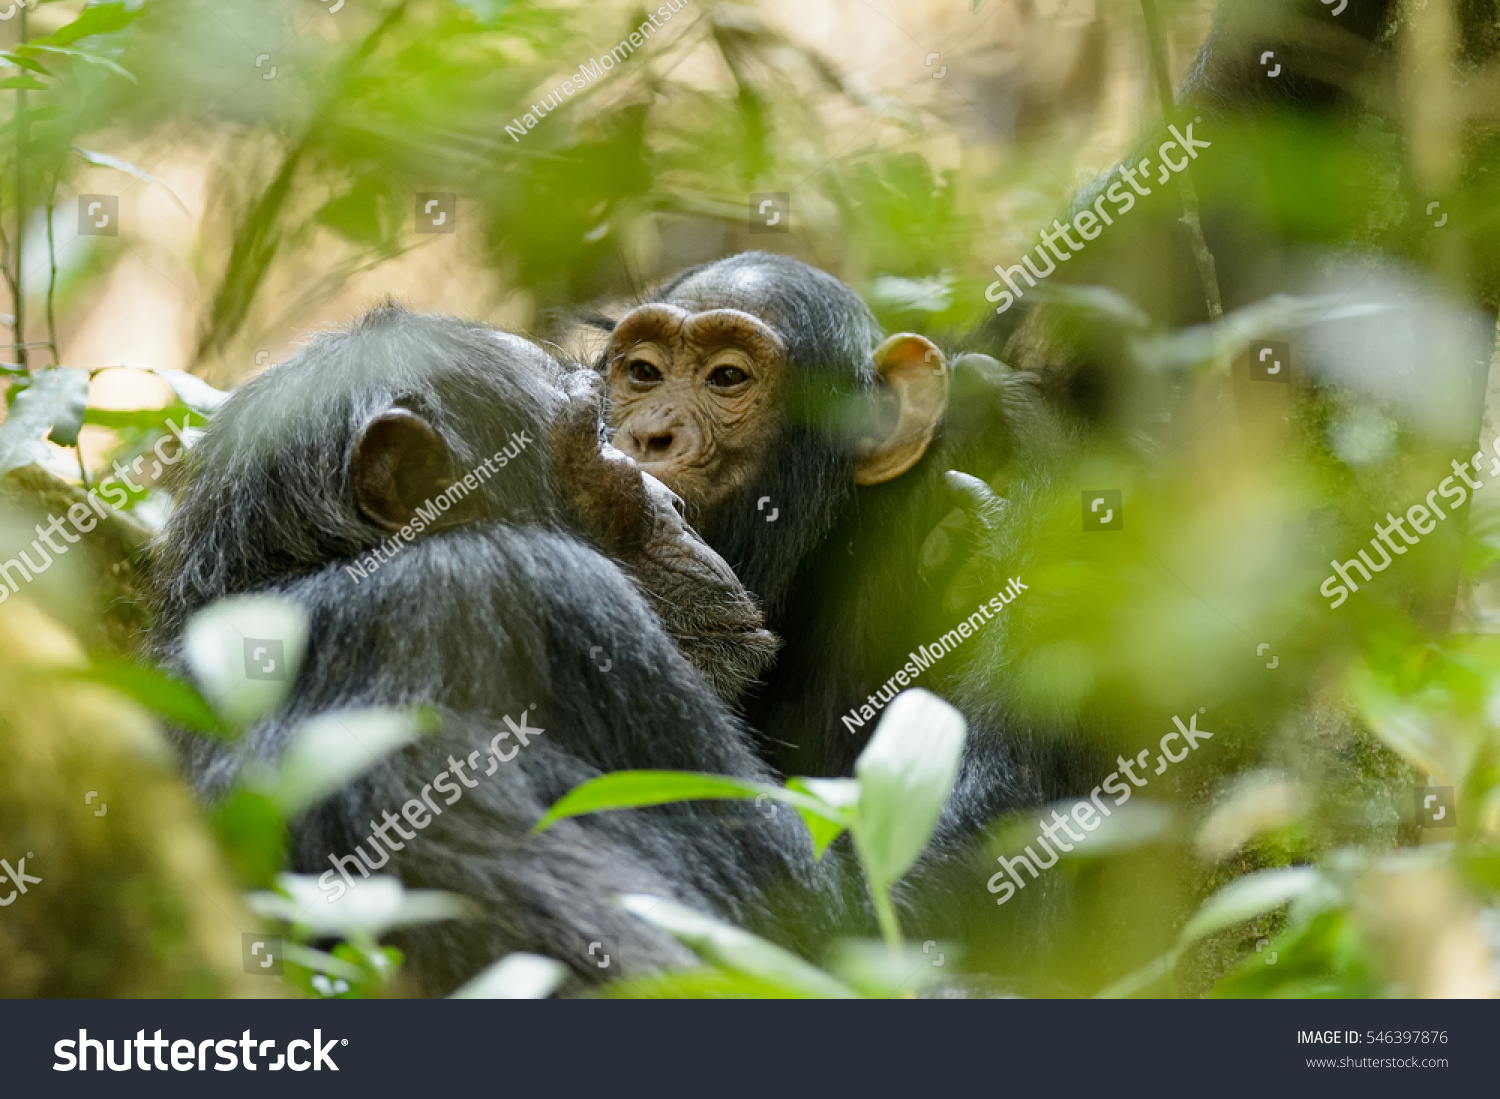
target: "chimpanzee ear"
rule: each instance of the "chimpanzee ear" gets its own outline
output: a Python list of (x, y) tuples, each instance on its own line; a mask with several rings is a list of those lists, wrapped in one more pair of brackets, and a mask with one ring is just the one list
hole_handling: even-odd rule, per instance
[(362, 517), (390, 532), (402, 529), (424, 503), (447, 490), (452, 483), (453, 457), (441, 436), (422, 416), (402, 407), (392, 407), (372, 418), (363, 428), (354, 447), (351, 474), (354, 501)]
[(884, 435), (865, 442), (856, 461), (855, 482), (861, 485), (880, 484), (903, 474), (918, 462), (925, 453), (948, 406), (949, 371), (943, 353), (925, 337), (904, 332), (887, 338), (874, 353), (875, 364), (887, 393), (894, 398), (896, 413), (893, 424), (883, 428)]

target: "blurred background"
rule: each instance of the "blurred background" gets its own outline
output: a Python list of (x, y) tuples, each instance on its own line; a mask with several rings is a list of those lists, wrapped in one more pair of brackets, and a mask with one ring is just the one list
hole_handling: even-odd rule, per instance
[[(612, 0), (148, 0), (28, 5), (0, 21), (0, 227), (12, 313), (0, 465), (13, 514), (40, 512), (159, 440), (169, 415), (204, 423), (220, 395), (390, 293), (419, 309), (483, 318), (584, 358), (598, 345), (589, 317), (613, 312), (684, 266), (752, 248), (793, 253), (852, 284), (890, 330), (913, 329), (957, 349), (987, 320), (985, 351), (1051, 380), (1080, 441), (1046, 469), (972, 470), (1012, 504), (1015, 528), (978, 552), (979, 568), (1024, 575), (1033, 597), (1016, 602), (1002, 652), (977, 642), (967, 660), (1007, 670), (1003, 702), (1022, 724), (1086, 718), (1108, 752), (1132, 756), (1193, 714), (1216, 738), (1151, 784), (1122, 828), (1061, 862), (1064, 902), (1019, 896), (963, 965), (1036, 995), (1493, 995), (1500, 985), (1499, 491), (1483, 493), (1338, 608), (1318, 588), (1386, 519), (1427, 498), (1460, 458), (1489, 473), (1496, 293), (1495, 10), (1459, 0), (1406, 4), (1357, 44), (1335, 17), (1227, 36), (1232, 72), (1199, 100), (1197, 195), (1127, 216), (1027, 310), (996, 320), (984, 289), (1114, 164), (1155, 149), (1164, 109), (1152, 46), (1173, 86), (1188, 78), (1217, 6), (1207, 0), (788, 0), (685, 4), (635, 51), (544, 114), (533, 106), (627, 38), (646, 10)], [(15, 751), (0, 752), (0, 838), (41, 835), (70, 856), (77, 885), (165, 875), (149, 831), (119, 839), (140, 857), (91, 865), (70, 777), (49, 801), (45, 781), (95, 753), (88, 738), (169, 710), (158, 686), (131, 679), (139, 550), (171, 504), (146, 479), (110, 536), (61, 561), (23, 601), (2, 610), (0, 714)], [(159, 958), (204, 955), (168, 991), (238, 990), (238, 933), (226, 963), (198, 899), (163, 892), (166, 913), (140, 908), (134, 948)], [(82, 925), (48, 965), (15, 920), (0, 914), (0, 993), (68, 995), (138, 991), (127, 974), (59, 961), (99, 932)], [(199, 824), (185, 802), (173, 810), (226, 895), (270, 883), (266, 862), (236, 856), (245, 822)], [(66, 705), (42, 671), (91, 666), (100, 713), (37, 716)], [(1096, 534), (1079, 527), (1080, 491), (1120, 491), (1125, 531)], [(1222, 311), (1180, 238), (1197, 205), (1222, 278)], [(1291, 384), (1258, 382), (1249, 361), (1257, 340), (1288, 348)], [(1032, 814), (994, 825), (993, 854), (1015, 854), (1037, 834)], [(752, 194), (786, 195), (784, 232), (756, 224)], [(30, 520), (14, 519), (0, 542), (5, 557), (30, 542)], [(1312, 65), (1337, 97), (1294, 95)], [(1454, 809), (1440, 822), (1422, 816), (1428, 790)], [(1286, 77), (1271, 78), (1261, 45), (1284, 51)]]

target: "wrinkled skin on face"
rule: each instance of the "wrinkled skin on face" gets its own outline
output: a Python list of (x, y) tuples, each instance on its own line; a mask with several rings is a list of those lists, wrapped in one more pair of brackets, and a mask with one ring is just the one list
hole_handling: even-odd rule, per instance
[(711, 514), (737, 490), (755, 479), (782, 424), (778, 412), (786, 369), (787, 348), (773, 328), (755, 316), (737, 309), (717, 308), (691, 312), (675, 304), (653, 303), (633, 309), (615, 328), (605, 353), (616, 447), (692, 503), (694, 517)]
[(617, 448), (603, 441), (601, 418), (604, 383), (590, 370), (578, 370), (562, 378), (565, 401), (552, 427), (554, 458), (561, 485), (581, 527), (633, 576), (687, 659), (707, 677), (721, 697), (732, 700), (769, 665), (779, 645), (775, 637), (764, 628), (760, 609), (722, 557), (713, 551), (685, 521), (683, 499)]

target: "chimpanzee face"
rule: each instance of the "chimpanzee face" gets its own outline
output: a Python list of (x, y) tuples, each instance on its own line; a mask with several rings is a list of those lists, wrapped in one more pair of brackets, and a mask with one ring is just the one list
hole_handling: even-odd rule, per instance
[[(917, 463), (926, 451), (947, 408), (948, 374), (944, 355), (926, 338), (905, 332), (879, 341), (879, 330), (858, 297), (834, 278), (786, 258), (750, 255), (712, 264), (674, 286), (668, 299), (632, 308), (616, 325), (604, 353), (615, 445), (685, 498), (690, 519), (702, 529), (713, 527), (721, 507), (758, 479), (782, 445), (796, 406), (805, 427), (811, 402), (832, 399), (850, 402), (817, 426), (835, 450), (851, 456), (854, 484), (876, 485), (897, 477)], [(828, 360), (814, 363), (792, 360), (793, 346)], [(872, 341), (861, 348), (854, 332)], [(835, 330), (846, 335), (842, 341), (829, 338)]]
[(709, 513), (739, 487), (755, 479), (781, 423), (777, 411), (786, 363), (785, 344), (771, 327), (751, 314), (728, 308), (691, 312), (668, 303), (652, 303), (633, 310), (614, 330), (606, 354), (615, 446), (694, 504), (694, 511)]
[(602, 382), (591, 370), (579, 369), (561, 379), (566, 399), (552, 427), (556, 472), (579, 525), (635, 576), (674, 636), (702, 642), (729, 643), (752, 651), (737, 653), (735, 662), (772, 656), (777, 642), (762, 626), (761, 611), (727, 563), (687, 524), (683, 499), (620, 450), (601, 441)]

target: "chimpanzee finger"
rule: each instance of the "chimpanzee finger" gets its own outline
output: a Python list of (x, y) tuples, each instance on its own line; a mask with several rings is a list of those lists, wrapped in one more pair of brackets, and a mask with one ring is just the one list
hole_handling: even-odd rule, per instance
[(991, 532), (998, 528), (1000, 519), (1008, 505), (1006, 500), (993, 492), (985, 482), (969, 474), (954, 469), (944, 473), (942, 481), (944, 489), (955, 505), (965, 512), (978, 531)]
[(556, 467), (565, 493), (582, 525), (611, 552), (625, 552), (639, 543), (647, 527), (648, 500), (641, 473), (626, 455), (605, 443), (602, 434), (602, 381), (591, 371), (582, 368), (564, 375), (561, 385), (567, 399), (554, 424), (552, 435)]

